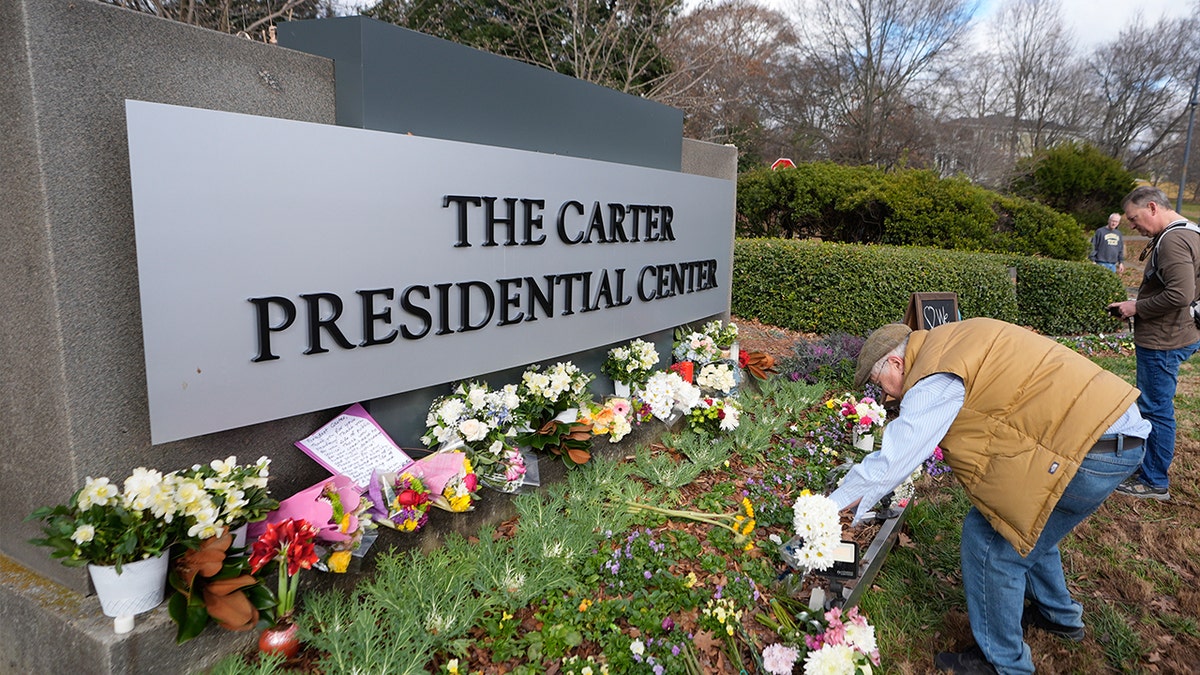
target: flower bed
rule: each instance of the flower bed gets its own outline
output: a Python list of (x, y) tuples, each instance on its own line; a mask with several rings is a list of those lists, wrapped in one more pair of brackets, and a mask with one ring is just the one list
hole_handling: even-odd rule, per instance
[[(780, 629), (779, 612), (798, 620), (814, 587), (824, 588), (833, 607), (844, 597), (824, 576), (796, 573), (782, 560), (778, 545), (795, 535), (793, 504), (804, 488), (820, 495), (835, 483), (842, 464), (857, 457), (843, 411), (862, 412), (819, 386), (808, 386), (780, 376), (740, 396), (741, 424), (732, 429), (683, 426), (658, 438), (646, 431), (660, 422), (647, 419), (629, 441), (600, 448), (589, 463), (569, 469), (565, 480), (513, 499), (518, 516), (470, 538), (447, 533), (440, 548), (429, 553), (380, 551), (374, 576), (349, 592), (334, 590), (310, 594), (298, 618), (309, 649), (280, 669), (345, 673), (356, 668), (390, 672), (483, 673), (616, 673), (783, 672), (763, 669), (765, 653), (775, 666), (794, 649), (796, 673), (803, 671), (806, 657), (832, 664), (832, 646), (822, 657), (797, 631)], [(894, 536), (896, 520), (850, 528), (847, 515), (841, 519), (842, 537), (857, 542), (860, 551), (881, 551), (880, 535)]]

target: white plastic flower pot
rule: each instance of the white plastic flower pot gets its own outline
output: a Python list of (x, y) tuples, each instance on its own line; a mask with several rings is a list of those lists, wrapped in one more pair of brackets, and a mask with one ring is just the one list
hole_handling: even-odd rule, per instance
[(862, 434), (855, 431), (853, 443), (854, 447), (864, 452), (872, 452), (874, 448), (874, 433)]
[(631, 393), (630, 384), (620, 381), (614, 381), (614, 390), (615, 396), (622, 398), (629, 398)]
[(119, 634), (133, 629), (133, 616), (154, 609), (164, 600), (169, 557), (165, 551), (161, 556), (123, 564), (119, 575), (115, 566), (87, 565), (104, 614), (115, 619), (114, 628)]

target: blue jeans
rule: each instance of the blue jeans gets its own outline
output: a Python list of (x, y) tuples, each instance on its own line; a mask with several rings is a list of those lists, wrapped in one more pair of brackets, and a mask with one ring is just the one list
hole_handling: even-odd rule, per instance
[(1152, 424), (1153, 429), (1147, 439), (1145, 457), (1140, 470), (1141, 480), (1152, 487), (1167, 488), (1169, 484), (1168, 471), (1174, 455), (1176, 436), (1174, 401), (1176, 390), (1179, 366), (1200, 348), (1200, 341), (1189, 346), (1171, 350), (1158, 350), (1136, 347), (1136, 383), (1141, 393), (1137, 401), (1137, 405), (1142, 416)]
[(1096, 263), (1108, 269), (1113, 272), (1117, 272), (1117, 264), (1108, 262), (1098, 262)]
[(1143, 447), (1116, 452), (1088, 454), (1049, 517), (1033, 550), (1024, 559), (1009, 542), (996, 532), (976, 507), (970, 510), (963, 524), (961, 544), (961, 564), (970, 624), (975, 640), (991, 664), (1003, 675), (1035, 673), (1029, 646), (1025, 644), (1020, 623), (1026, 597), (1052, 622), (1071, 627), (1082, 626), (1082, 606), (1073, 600), (1067, 587), (1058, 543), (1077, 525), (1093, 513), (1122, 480), (1132, 474), (1143, 459)]

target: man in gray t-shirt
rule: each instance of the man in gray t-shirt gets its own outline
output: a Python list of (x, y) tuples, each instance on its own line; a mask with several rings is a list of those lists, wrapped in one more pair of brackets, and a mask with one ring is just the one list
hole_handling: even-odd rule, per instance
[(1111, 213), (1105, 226), (1097, 229), (1092, 238), (1089, 260), (1106, 267), (1117, 273), (1123, 272), (1124, 246), (1123, 237), (1118, 228), (1122, 216), (1117, 213)]

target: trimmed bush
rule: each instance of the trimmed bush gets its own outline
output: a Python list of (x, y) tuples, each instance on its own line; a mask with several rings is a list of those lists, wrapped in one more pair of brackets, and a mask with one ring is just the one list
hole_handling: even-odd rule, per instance
[(1069, 260), (1083, 260), (1089, 243), (1075, 221), (1043, 205), (1015, 197), (1005, 197), (956, 178), (942, 179), (930, 171), (904, 170), (888, 172), (872, 167), (850, 167), (827, 163), (812, 163), (775, 171), (763, 169), (740, 174), (738, 181), (738, 234), (744, 237), (816, 238), (827, 241), (924, 246), (965, 250), (1033, 254)]
[[(826, 335), (841, 332), (862, 336), (884, 323), (901, 321), (913, 292), (957, 292), (962, 318), (986, 316), (1024, 325), (1047, 334), (1112, 332), (1120, 326), (1104, 312), (1105, 304), (1126, 297), (1118, 277), (1095, 265), (1018, 256), (910, 247), (870, 246), (766, 238), (736, 240), (733, 269), (732, 314), (801, 332)], [(1018, 283), (1014, 286), (1009, 269), (1015, 267)]]
[(1063, 143), (1021, 162), (1018, 168), (1021, 173), (1009, 187), (1013, 192), (1045, 204), (1061, 212), (1069, 214), (1089, 232), (1105, 223), (1110, 212), (1119, 211), (1121, 199), (1135, 187), (1133, 176), (1125, 169), (1120, 160), (1107, 156), (1091, 144)]
[(1125, 287), (1117, 275), (1099, 265), (1012, 256), (1007, 263), (1017, 268), (1017, 300), (1020, 324), (1030, 326), (1045, 334), (1056, 335), (1074, 335), (1088, 333), (1112, 333), (1122, 328), (1121, 322), (1110, 317), (1106, 311), (1107, 304), (1127, 299)]

